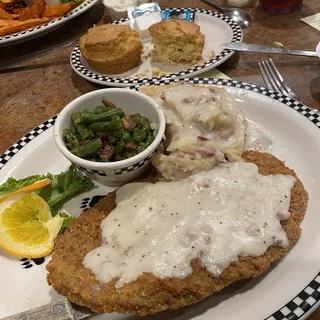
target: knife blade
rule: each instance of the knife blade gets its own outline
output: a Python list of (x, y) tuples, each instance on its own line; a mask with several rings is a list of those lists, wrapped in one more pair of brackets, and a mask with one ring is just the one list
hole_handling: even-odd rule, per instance
[(252, 44), (238, 43), (228, 43), (220, 45), (221, 48), (226, 49), (237, 51), (254, 52), (264, 53), (279, 54), (295, 55), (302, 56), (315, 57), (319, 57), (317, 53), (318, 52), (309, 51), (295, 50), (280, 48), (271, 47), (259, 45)]
[(94, 314), (91, 310), (77, 306), (72, 304), (66, 299), (61, 299), (61, 300), (48, 304), (32, 309), (1, 319), (2, 320), (81, 320), (86, 319), (90, 316)]

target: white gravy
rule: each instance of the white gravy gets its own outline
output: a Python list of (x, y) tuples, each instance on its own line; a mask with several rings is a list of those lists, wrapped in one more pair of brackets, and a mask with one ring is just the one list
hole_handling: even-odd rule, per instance
[(217, 87), (195, 87), (189, 84), (180, 84), (163, 91), (161, 95), (161, 99), (156, 99), (165, 115), (167, 127), (166, 132), (167, 145), (166, 148), (166, 154), (158, 154), (153, 160), (154, 165), (167, 180), (177, 180), (203, 170), (208, 170), (222, 162), (226, 162), (225, 156), (231, 161), (241, 161), (241, 156), (244, 149), (246, 122), (245, 116), (235, 100), (225, 89)]
[(135, 183), (127, 184), (116, 191), (116, 199), (117, 207), (101, 222), (102, 238), (102, 245), (87, 254), (83, 262), (84, 266), (92, 270), (97, 279), (104, 283), (117, 277), (116, 287), (121, 287), (125, 283), (131, 282), (144, 273), (150, 272), (160, 278), (176, 277), (185, 278), (193, 272), (189, 261), (199, 257), (203, 266), (217, 278), (228, 265), (240, 256), (260, 256), (271, 246), (288, 247), (288, 239), (280, 223), (289, 217), (290, 193), (295, 180), (292, 176), (280, 175), (263, 176), (259, 174), (257, 166), (251, 163), (237, 162), (223, 164), (207, 172), (203, 172), (180, 181), (151, 183)]
[(247, 119), (246, 141), (245, 145), (245, 149), (247, 150), (251, 150), (271, 153), (273, 148), (274, 140), (274, 136), (264, 128), (264, 127), (257, 123), (253, 121)]

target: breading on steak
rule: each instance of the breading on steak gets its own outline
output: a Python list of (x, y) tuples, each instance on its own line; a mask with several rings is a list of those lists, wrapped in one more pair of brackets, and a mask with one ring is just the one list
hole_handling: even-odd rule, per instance
[(294, 176), (296, 180), (295, 184), (291, 191), (290, 216), (287, 220), (281, 222), (289, 241), (289, 248), (271, 247), (261, 256), (256, 257), (244, 256), (233, 262), (221, 273), (220, 277), (216, 278), (203, 267), (198, 258), (191, 261), (193, 273), (183, 279), (169, 278), (161, 279), (152, 274), (146, 273), (140, 276), (136, 280), (126, 284), (119, 288), (115, 288), (116, 279), (106, 284), (100, 283), (89, 269), (85, 268), (82, 263), (86, 254), (101, 245), (101, 231), (100, 226), (101, 222), (115, 207), (115, 192), (111, 193), (104, 198), (96, 205), (71, 222), (65, 233), (59, 236), (56, 241), (55, 250), (51, 260), (47, 265), (48, 275), (48, 282), (58, 293), (67, 297), (70, 301), (79, 305), (88, 307), (97, 313), (114, 312), (124, 313), (135, 312), (141, 315), (151, 314), (168, 309), (175, 309), (201, 301), (216, 292), (239, 280), (257, 277), (268, 269), (272, 263), (284, 256), (296, 242), (300, 236), (301, 231), (299, 226), (306, 211), (308, 199), (308, 194), (302, 183), (297, 177), (294, 171), (286, 167), (284, 163), (270, 154), (248, 151), (243, 154), (244, 159), (257, 165), (259, 169), (259, 173), (263, 175), (276, 174), (285, 174)]

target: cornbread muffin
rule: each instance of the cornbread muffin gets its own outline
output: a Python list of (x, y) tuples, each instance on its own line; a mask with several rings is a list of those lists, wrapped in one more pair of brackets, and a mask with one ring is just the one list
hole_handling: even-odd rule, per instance
[(174, 19), (172, 20), (162, 21), (149, 27), (149, 31), (154, 45), (153, 56), (153, 60), (160, 62), (166, 65), (173, 65), (179, 63), (197, 63), (201, 58), (205, 40), (204, 36), (200, 31), (200, 27), (196, 24), (192, 22)]
[(139, 37), (138, 33), (126, 25), (118, 25), (107, 24), (95, 27), (88, 30), (86, 34), (80, 38), (79, 45), (80, 50), (83, 56), (87, 61), (90, 67), (101, 73), (108, 74), (118, 74), (129, 70), (139, 64), (143, 47)]

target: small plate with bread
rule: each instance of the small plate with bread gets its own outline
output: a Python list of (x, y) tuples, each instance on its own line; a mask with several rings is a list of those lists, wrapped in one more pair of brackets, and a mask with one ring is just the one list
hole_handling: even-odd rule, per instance
[(242, 29), (225, 15), (205, 9), (189, 9), (178, 8), (165, 10), (172, 12), (183, 12), (183, 10), (192, 10), (192, 21), (176, 19), (162, 20), (151, 25), (147, 30), (149, 37), (143, 41), (140, 33), (130, 27), (130, 19), (126, 18), (112, 23), (91, 28), (79, 41), (79, 43), (73, 50), (70, 58), (71, 66), (76, 73), (87, 80), (101, 85), (123, 87), (160, 81), (172, 78), (183, 78), (197, 75), (216, 67), (231, 57), (234, 51), (219, 48), (221, 44), (228, 42), (241, 42), (243, 36)]

